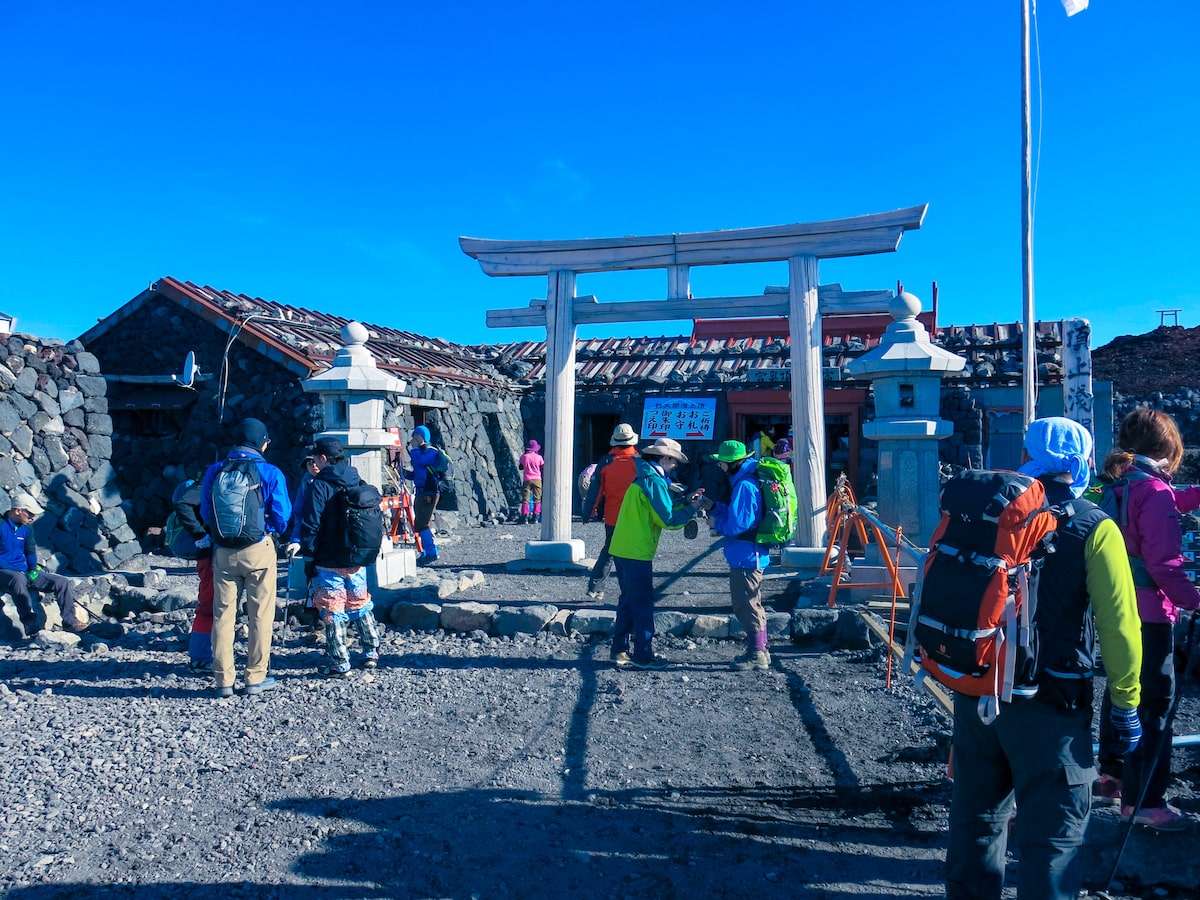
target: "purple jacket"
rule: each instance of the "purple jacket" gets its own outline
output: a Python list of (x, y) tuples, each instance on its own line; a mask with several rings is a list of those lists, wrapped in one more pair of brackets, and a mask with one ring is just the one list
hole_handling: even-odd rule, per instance
[(1122, 530), (1129, 556), (1143, 559), (1147, 572), (1158, 587), (1136, 587), (1139, 615), (1144, 623), (1175, 623), (1178, 609), (1195, 609), (1200, 607), (1200, 593), (1183, 571), (1182, 542), (1179, 514), (1200, 508), (1200, 486), (1175, 491), (1168, 476), (1149, 466), (1138, 463), (1136, 467), (1153, 477), (1133, 482), (1128, 490), (1127, 522)]

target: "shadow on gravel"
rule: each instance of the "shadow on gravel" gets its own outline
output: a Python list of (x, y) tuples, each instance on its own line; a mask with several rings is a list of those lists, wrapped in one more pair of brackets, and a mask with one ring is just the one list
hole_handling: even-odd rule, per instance
[[(867, 870), (882, 885), (939, 885), (942, 866), (935, 860), (895, 859), (889, 851), (897, 841), (911, 836), (885, 824), (857, 823), (836, 807), (846, 795), (830, 793), (819, 816), (812, 817), (810, 805), (785, 806), (805, 791), (703, 788), (694, 790), (591, 792), (585, 801), (569, 802), (528, 792), (472, 790), (373, 800), (298, 798), (281, 802), (278, 808), (323, 822), (332, 832), (323, 851), (299, 857), (293, 869), (297, 876), (342, 881), (351, 895), (369, 895), (381, 886), (389, 896), (453, 896), (552, 897), (588, 894), (643, 898), (727, 897), (792, 898), (810, 882), (821, 884), (821, 897), (893, 898), (894, 887), (875, 893), (860, 883), (852, 893), (830, 885)], [(859, 807), (895, 806), (895, 797), (866, 791)], [(851, 848), (828, 844), (831, 829)], [(328, 823), (351, 819), (370, 830)], [(820, 850), (807, 849), (813, 839), (823, 842)]]
[[(190, 675), (187, 670), (187, 656), (182, 654), (178, 661), (124, 662), (112, 657), (102, 657), (95, 661), (25, 660), (5, 660), (0, 663), (0, 678), (10, 689), (36, 694), (49, 688), (55, 695), (81, 697), (127, 697), (187, 698), (203, 695), (213, 685), (210, 678)], [(173, 676), (185, 679), (180, 685), (164, 685), (157, 680)]]

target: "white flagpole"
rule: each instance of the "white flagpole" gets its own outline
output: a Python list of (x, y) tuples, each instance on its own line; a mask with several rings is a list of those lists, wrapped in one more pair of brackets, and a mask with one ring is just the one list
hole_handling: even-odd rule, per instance
[(1031, 175), (1030, 52), (1030, 0), (1020, 0), (1022, 11), (1021, 38), (1022, 46), (1021, 75), (1022, 139), (1021, 144), (1022, 166), (1021, 195), (1022, 239), (1023, 331), (1022, 357), (1023, 361), (1023, 399), (1024, 425), (1026, 430), (1034, 417), (1038, 366), (1036, 354), (1034, 304), (1031, 189)]

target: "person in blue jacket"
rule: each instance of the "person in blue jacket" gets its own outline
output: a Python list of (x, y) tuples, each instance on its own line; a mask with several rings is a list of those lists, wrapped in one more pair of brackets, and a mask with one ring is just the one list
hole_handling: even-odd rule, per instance
[(404, 477), (414, 482), (415, 494), (414, 529), (418, 535), (421, 543), (422, 555), (416, 560), (417, 566), (429, 566), (438, 559), (438, 552), (432, 528), (433, 515), (440, 495), (440, 477), (447, 469), (449, 460), (443, 451), (429, 443), (430, 433), (426, 426), (420, 425), (415, 428), (411, 439), (409, 453), (412, 468), (403, 470)]
[(726, 440), (712, 457), (729, 478), (731, 491), (728, 503), (717, 503), (704, 499), (700, 503), (706, 508), (714, 508), (713, 529), (724, 537), (723, 552), (730, 569), (730, 592), (733, 611), (746, 633), (746, 650), (731, 664), (735, 670), (768, 669), (770, 665), (766, 616), (761, 599), (761, 582), (769, 561), (767, 546), (755, 542), (755, 532), (763, 516), (762, 493), (755, 473), (759, 463), (739, 440)]
[(19, 491), (11, 498), (12, 507), (0, 520), (0, 592), (10, 593), (27, 637), (31, 637), (44, 627), (44, 617), (39, 614), (41, 605), (32, 603), (31, 593), (52, 592), (60, 608), (65, 630), (77, 632), (85, 630), (88, 624), (85, 611), (78, 607), (68, 579), (45, 570), (38, 560), (37, 549), (31, 524), (45, 510), (27, 491)]
[[(205, 472), (201, 498), (201, 517), (214, 537), (213, 564), (214, 599), (212, 639), (214, 679), (219, 697), (232, 697), (235, 678), (234, 637), (239, 592), (245, 588), (248, 625), (248, 645), (244, 681), (246, 695), (255, 695), (275, 687), (275, 678), (268, 676), (277, 587), (277, 550), (271, 535), (286, 535), (291, 512), (291, 504), (284, 475), (278, 468), (264, 459), (263, 454), (270, 442), (267, 426), (258, 419), (246, 418), (235, 428), (233, 448), (225, 458), (210, 466)], [(228, 460), (250, 460), (257, 466), (261, 484), (262, 519), (254, 525), (263, 536), (249, 546), (234, 548), (219, 546), (214, 525), (213, 482)]]

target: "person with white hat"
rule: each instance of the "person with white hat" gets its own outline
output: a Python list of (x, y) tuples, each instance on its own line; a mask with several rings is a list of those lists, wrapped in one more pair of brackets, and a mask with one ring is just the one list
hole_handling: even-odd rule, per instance
[(11, 507), (0, 522), (0, 591), (9, 593), (16, 607), (27, 638), (44, 628), (44, 618), (32, 602), (31, 592), (43, 593), (52, 592), (60, 609), (64, 628), (76, 633), (85, 630), (88, 624), (86, 616), (74, 599), (70, 581), (65, 577), (46, 571), (38, 559), (32, 524), (45, 510), (29, 492), (21, 491), (11, 497)]
[(612, 538), (624, 497), (636, 474), (636, 461), (639, 456), (636, 446), (639, 436), (628, 423), (620, 423), (610, 437), (610, 451), (598, 461), (583, 506), (582, 522), (586, 523), (603, 509), (605, 541), (590, 574), (587, 590), (588, 597), (599, 600), (604, 598), (603, 587), (609, 571)]
[(677, 441), (663, 437), (641, 451), (641, 458), (637, 459), (635, 476), (624, 497), (613, 534), (611, 549), (620, 588), (610, 658), (619, 667), (631, 666), (640, 669), (664, 669), (669, 661), (653, 652), (654, 616), (653, 561), (663, 528), (682, 529), (697, 513), (697, 494), (693, 495), (689, 504), (678, 504), (670, 489), (669, 475), (680, 463), (689, 461)]

